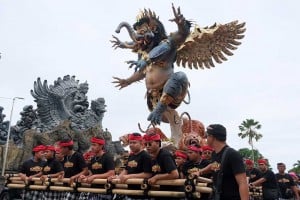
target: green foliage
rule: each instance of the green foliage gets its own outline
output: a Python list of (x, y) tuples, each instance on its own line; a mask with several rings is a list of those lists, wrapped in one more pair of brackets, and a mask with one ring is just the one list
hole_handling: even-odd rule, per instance
[(256, 121), (253, 119), (247, 119), (243, 121), (239, 127), (240, 133), (238, 133), (238, 136), (242, 138), (242, 139), (247, 138), (248, 138), (248, 142), (251, 147), (252, 151), (252, 160), (255, 160), (255, 158), (253, 146), (253, 138), (256, 142), (257, 141), (263, 137), (262, 134), (258, 133), (258, 131), (261, 127), (261, 126), (258, 121)]
[[(252, 159), (252, 150), (248, 148), (242, 148), (237, 151), (242, 155), (242, 157), (245, 159)], [(254, 160), (256, 163), (258, 159), (263, 158), (263, 156), (259, 151), (255, 149), (256, 150), (253, 150), (254, 156)]]
[(296, 174), (300, 174), (300, 160), (297, 160), (297, 163), (293, 164), (293, 168), (290, 170), (288, 171), (292, 171), (296, 173)]
[(239, 127), (240, 133), (237, 135), (243, 139), (247, 137), (248, 137), (248, 144), (249, 142), (250, 146), (253, 141), (254, 138), (256, 142), (264, 136), (256, 131), (262, 128), (258, 121), (256, 121), (253, 119), (247, 119), (242, 122), (242, 123)]

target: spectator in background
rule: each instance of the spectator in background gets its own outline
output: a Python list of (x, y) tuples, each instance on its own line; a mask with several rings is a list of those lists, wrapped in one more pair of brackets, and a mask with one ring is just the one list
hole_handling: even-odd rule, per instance
[(276, 179), (279, 187), (281, 199), (286, 200), (294, 199), (294, 196), (296, 200), (300, 200), (296, 185), (292, 177), (287, 173), (285, 173), (286, 167), (284, 163), (277, 163), (278, 174), (277, 172), (276, 175)]
[(300, 194), (300, 187), (299, 176), (294, 172), (289, 172), (289, 173), (292, 177), (296, 185), (299, 196)]
[(274, 172), (269, 169), (267, 160), (263, 159), (259, 159), (258, 162), (259, 168), (261, 172), (262, 173), (260, 178), (257, 180), (249, 184), (250, 187), (253, 187), (262, 185), (263, 195), (263, 199), (266, 200), (277, 200), (279, 197), (279, 190), (277, 184), (276, 178)]
[(248, 159), (245, 160), (246, 170), (246, 174), (248, 178), (249, 182), (250, 183), (251, 183), (259, 179), (261, 175), (261, 174), (260, 170), (254, 167), (254, 162), (252, 160)]

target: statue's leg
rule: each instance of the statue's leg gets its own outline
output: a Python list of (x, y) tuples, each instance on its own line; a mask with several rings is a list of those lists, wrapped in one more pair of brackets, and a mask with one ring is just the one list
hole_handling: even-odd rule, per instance
[(187, 91), (189, 83), (186, 75), (182, 72), (175, 72), (166, 83), (163, 89), (163, 93), (157, 105), (148, 117), (148, 120), (155, 124), (160, 124), (160, 123), (162, 119), (162, 114), (166, 111), (167, 107), (169, 107), (173, 109), (176, 109), (184, 99), (187, 93)]
[(178, 144), (182, 136), (182, 130), (181, 128), (182, 124), (182, 120), (178, 120), (181, 119), (176, 110), (169, 108), (163, 113), (163, 118), (166, 118), (169, 124), (170, 124), (171, 136), (170, 138), (174, 145), (175, 146), (178, 148)]

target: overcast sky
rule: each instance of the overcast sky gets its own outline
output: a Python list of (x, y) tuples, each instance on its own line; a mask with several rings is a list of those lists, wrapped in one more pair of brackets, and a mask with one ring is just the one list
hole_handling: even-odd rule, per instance
[[(216, 0), (206, 1), (192, 0), (188, 1), (170, 0), (159, 1), (153, 0), (104, 1), (48, 0), (40, 1), (26, 0), (0, 0), (0, 50), (2, 57), (0, 61), (1, 76), (0, 81), (0, 96), (11, 98), (24, 96), (25, 100), (16, 100), (13, 115), (13, 125), (20, 117), (19, 113), (25, 105), (36, 105), (30, 93), (35, 80), (39, 77), (51, 84), (59, 77), (66, 75), (75, 75), (78, 80), (89, 83), (88, 101), (101, 97), (106, 98), (107, 110), (103, 122), (104, 127), (111, 131), (114, 140), (126, 133), (138, 131), (137, 122), (141, 123), (144, 128), (147, 124), (148, 111), (144, 97), (146, 90), (143, 82), (133, 84), (120, 91), (111, 83), (113, 75), (124, 78), (130, 76), (133, 71), (128, 68), (124, 61), (136, 59), (136, 55), (127, 50), (112, 50), (110, 41), (113, 34), (124, 40), (131, 40), (124, 29), (119, 35), (113, 32), (122, 20), (133, 24), (140, 9), (147, 8), (154, 10), (164, 24), (168, 33), (176, 31), (176, 25), (168, 20), (173, 18), (171, 2), (180, 7), (185, 17), (194, 21), (201, 26), (208, 26), (214, 23), (227, 23), (234, 20), (246, 22), (247, 31), (241, 45), (227, 61), (213, 69), (199, 70), (190, 70), (177, 66), (174, 71), (184, 71), (190, 79), (191, 104), (179, 107), (178, 112), (188, 111), (193, 118), (201, 121), (207, 126), (213, 123), (220, 123), (227, 127), (229, 145), (237, 149), (249, 146), (246, 140), (241, 140), (238, 136), (238, 127), (244, 119), (254, 118), (262, 124), (261, 133), (263, 137), (255, 146), (271, 163), (272, 167), (276, 169), (276, 162), (285, 162), (290, 169), (299, 158), (300, 147), (299, 143), (300, 117), (299, 111), (300, 93), (298, 54), (299, 50), (299, 1), (259, 0), (244, 1), (236, 0), (222, 1)], [(4, 107), (4, 111), (9, 121), (12, 100), (0, 98), (0, 105)], [(162, 125), (165, 134), (171, 136), (168, 125)]]

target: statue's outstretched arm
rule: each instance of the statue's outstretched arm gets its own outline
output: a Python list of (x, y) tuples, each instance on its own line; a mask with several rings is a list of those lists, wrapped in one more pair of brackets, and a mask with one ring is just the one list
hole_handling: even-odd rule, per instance
[(144, 75), (143, 71), (137, 71), (133, 73), (129, 78), (125, 79), (119, 78), (117, 77), (113, 77), (114, 81), (112, 83), (116, 84), (115, 88), (116, 87), (120, 87), (118, 88), (121, 89), (128, 86), (129, 85), (134, 82), (136, 82), (141, 80), (145, 77), (145, 73)]
[(129, 64), (129, 68), (131, 68), (134, 66), (135, 66), (134, 70), (136, 71), (134, 72), (140, 71), (140, 72), (144, 71), (145, 68), (153, 62), (160, 60), (163, 56), (169, 53), (172, 49), (170, 40), (166, 39), (167, 40), (162, 41), (159, 45), (153, 48), (148, 54), (144, 54), (143, 56), (139, 56), (139, 58), (137, 61), (133, 60), (128, 61), (125, 63)]
[(178, 31), (176, 32), (171, 33), (171, 35), (170, 35), (178, 47), (179, 46), (185, 41), (190, 32), (191, 22), (185, 19), (183, 15), (181, 14), (180, 7), (176, 8), (178, 9), (176, 10), (173, 4), (172, 5), (172, 9), (174, 14), (174, 18), (169, 20), (176, 23), (178, 27)]
[(113, 40), (110, 40), (110, 42), (114, 44), (111, 46), (115, 49), (119, 48), (126, 49), (126, 48), (129, 49), (134, 49), (135, 45), (135, 42), (131, 41), (132, 42), (126, 42), (128, 41), (123, 42), (117, 37), (113, 35), (112, 38), (113, 36)]

